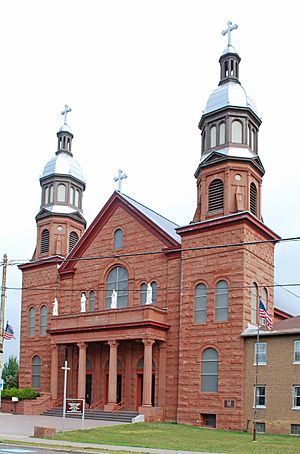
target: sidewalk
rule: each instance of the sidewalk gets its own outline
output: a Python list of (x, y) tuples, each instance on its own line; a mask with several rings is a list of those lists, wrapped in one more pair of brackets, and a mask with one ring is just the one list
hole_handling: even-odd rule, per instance
[[(70, 452), (70, 448), (80, 448), (76, 452), (93, 452), (93, 448), (103, 449), (111, 451), (127, 451), (141, 453), (166, 454), (191, 454), (191, 451), (186, 451), (146, 448), (138, 447), (118, 446), (87, 443), (81, 443), (57, 440), (32, 438), (34, 426), (53, 427), (58, 431), (62, 431), (62, 418), (42, 416), (12, 415), (13, 414), (0, 413), (0, 440), (10, 441), (13, 445), (13, 441), (35, 444), (44, 444), (63, 451)], [(84, 424), (84, 428), (90, 428), (94, 427), (115, 425), (122, 423), (106, 421), (85, 420)], [(81, 420), (76, 419), (65, 418), (65, 430), (81, 430)], [(193, 452), (193, 454), (221, 454), (219, 453)], [(85, 451), (79, 451), (81, 447)], [(90, 448), (90, 451), (86, 450)]]

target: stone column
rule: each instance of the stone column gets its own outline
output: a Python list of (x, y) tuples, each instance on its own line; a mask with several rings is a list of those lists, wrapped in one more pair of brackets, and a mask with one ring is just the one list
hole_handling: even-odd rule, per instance
[(158, 382), (158, 406), (160, 407), (164, 407), (165, 405), (165, 399), (166, 367), (166, 343), (164, 342), (160, 342), (159, 347), (159, 368), (158, 375), (159, 373)]
[(117, 404), (117, 349), (119, 344), (116, 340), (108, 341), (110, 348), (109, 371), (108, 395), (108, 403), (104, 407), (104, 411), (110, 411), (116, 408)]
[(53, 400), (57, 400), (58, 396), (58, 345), (54, 343), (51, 343), (51, 370), (50, 385), (50, 389), (51, 397)]
[(86, 344), (82, 342), (77, 344), (79, 351), (78, 372), (78, 398), (81, 399), (85, 399), (86, 387), (86, 352), (87, 344)]
[(151, 399), (152, 389), (152, 347), (155, 341), (152, 339), (145, 338), (147, 339), (143, 339), (144, 347), (144, 362), (143, 385), (143, 399), (142, 406), (152, 407)]

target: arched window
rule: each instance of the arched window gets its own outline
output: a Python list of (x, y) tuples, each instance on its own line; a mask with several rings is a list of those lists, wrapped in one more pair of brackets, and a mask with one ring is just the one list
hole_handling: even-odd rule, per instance
[(242, 125), (240, 121), (234, 120), (232, 123), (232, 142), (235, 143), (242, 143)]
[(216, 321), (224, 321), (228, 320), (228, 285), (226, 281), (222, 280), (217, 283), (216, 288), (216, 292), (215, 313), (215, 317)]
[[(143, 357), (139, 359), (136, 365), (136, 368), (139, 369), (143, 369), (144, 367), (144, 357)], [(152, 358), (152, 368), (155, 368), (156, 367), (155, 364), (154, 360)]]
[(46, 334), (47, 329), (47, 325), (48, 311), (47, 306), (43, 305), (41, 308), (40, 315), (40, 334), (41, 336), (45, 336), (47, 333)]
[(114, 249), (121, 249), (123, 246), (123, 231), (121, 229), (117, 229), (114, 233)]
[(77, 243), (79, 239), (79, 238), (78, 234), (74, 231), (72, 231), (71, 233), (70, 231), (69, 238), (69, 251), (70, 253), (73, 248), (74, 248)]
[(112, 269), (108, 275), (106, 283), (106, 308), (109, 309), (111, 308), (111, 296), (114, 289), (117, 294), (117, 308), (124, 308), (128, 306), (128, 273), (126, 269), (120, 266), (117, 266)]
[(35, 335), (35, 325), (36, 309), (33, 307), (32, 306), (29, 310), (28, 327), (29, 336), (32, 337)]
[(69, 195), (69, 203), (73, 205), (74, 205), (74, 192), (75, 192), (73, 187), (71, 185)]
[(75, 192), (75, 203), (74, 203), (76, 207), (80, 207), (80, 193), (78, 189), (76, 189)]
[(91, 370), (92, 368), (92, 363), (90, 359), (86, 358), (86, 369)]
[(217, 131), (216, 126), (212, 126), (210, 130), (210, 146), (211, 148), (216, 146), (216, 133)]
[(195, 323), (205, 323), (206, 321), (206, 305), (207, 293), (206, 286), (203, 284), (198, 284), (195, 289), (195, 298), (194, 315), (194, 319)]
[(59, 184), (57, 188), (57, 201), (60, 202), (65, 202), (66, 200), (66, 188), (64, 184)]
[(253, 215), (257, 216), (257, 189), (255, 183), (251, 182), (250, 187), (250, 211)]
[(53, 203), (53, 185), (50, 186), (49, 199), (49, 203)]
[(205, 151), (206, 147), (206, 131), (204, 130), (202, 134), (202, 150)]
[(214, 348), (208, 348), (203, 351), (202, 355), (201, 368), (201, 391), (206, 392), (218, 392), (218, 353)]
[(45, 204), (49, 204), (49, 189), (48, 185), (45, 189), (44, 202)]
[(256, 139), (255, 141), (256, 138), (255, 131), (253, 128), (251, 131), (251, 148), (254, 152), (256, 147), (255, 146)]
[(251, 324), (256, 325), (257, 323), (257, 314), (258, 296), (258, 288), (256, 283), (253, 283), (251, 289)]
[(35, 355), (32, 360), (32, 388), (40, 388), (41, 386), (41, 360), (39, 356), (37, 355)]
[[(120, 360), (119, 359), (118, 357), (117, 362), (117, 369), (122, 369), (122, 364)], [(109, 365), (110, 361), (108, 360), (107, 360), (105, 365), (105, 369), (109, 369)]]
[(248, 133), (247, 142), (250, 148), (252, 149), (251, 138), (251, 127), (252, 126), (248, 125)]
[(221, 124), (220, 122), (219, 131), (219, 144), (221, 145), (225, 143), (225, 124), (223, 121)]
[[(142, 305), (146, 304), (147, 298), (147, 285), (146, 283), (142, 283), (140, 287), (140, 304)], [(151, 300), (152, 298), (152, 304), (156, 304), (157, 300), (157, 283), (154, 281), (150, 283), (152, 290)]]
[(50, 234), (48, 229), (44, 229), (41, 234), (41, 247), (40, 251), (41, 253), (45, 253), (49, 252), (49, 248)]
[(95, 293), (92, 289), (89, 294), (89, 311), (94, 311), (95, 309)]
[(220, 210), (224, 208), (224, 186), (223, 181), (219, 179), (216, 179), (211, 182), (209, 186), (208, 203), (208, 209), (209, 211)]

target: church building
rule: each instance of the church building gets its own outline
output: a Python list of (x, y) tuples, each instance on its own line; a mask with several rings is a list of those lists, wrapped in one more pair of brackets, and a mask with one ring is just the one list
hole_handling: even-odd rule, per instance
[(36, 388), (49, 396), (49, 407), (63, 402), (63, 364), (69, 362), (67, 397), (86, 399), (87, 405), (110, 412), (120, 408), (145, 415), (145, 421), (161, 420), (240, 430), (246, 426), (245, 395), (245, 352), (244, 339), (241, 335), (246, 328), (257, 323), (257, 304), (259, 298), (263, 300), (270, 314), (274, 317), (274, 246), (279, 237), (263, 222), (261, 210), (262, 181), (265, 171), (259, 155), (258, 136), (261, 120), (254, 103), (243, 87), (239, 78), (240, 57), (231, 43), (229, 23), (227, 46), (220, 58), (220, 78), (218, 86), (209, 97), (199, 124), (202, 145), (201, 156), (195, 156), (197, 204), (186, 225), (179, 226), (116, 189), (87, 230), (83, 212), (83, 194), (85, 187), (82, 170), (72, 154), (73, 135), (68, 124), (68, 105), (64, 110), (64, 124), (57, 133), (58, 141), (56, 154), (46, 165), (40, 179), (41, 191), (41, 207), (36, 217), (37, 241), (32, 260), (20, 266), (23, 276), (20, 365), (20, 386)]

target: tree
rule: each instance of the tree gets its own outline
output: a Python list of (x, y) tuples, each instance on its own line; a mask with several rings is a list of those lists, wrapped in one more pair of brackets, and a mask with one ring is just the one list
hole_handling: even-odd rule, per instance
[(18, 360), (16, 356), (11, 355), (6, 363), (4, 364), (2, 373), (2, 377), (4, 381), (4, 387), (7, 388), (11, 388), (13, 387), (18, 388), (19, 384), (19, 365)]

